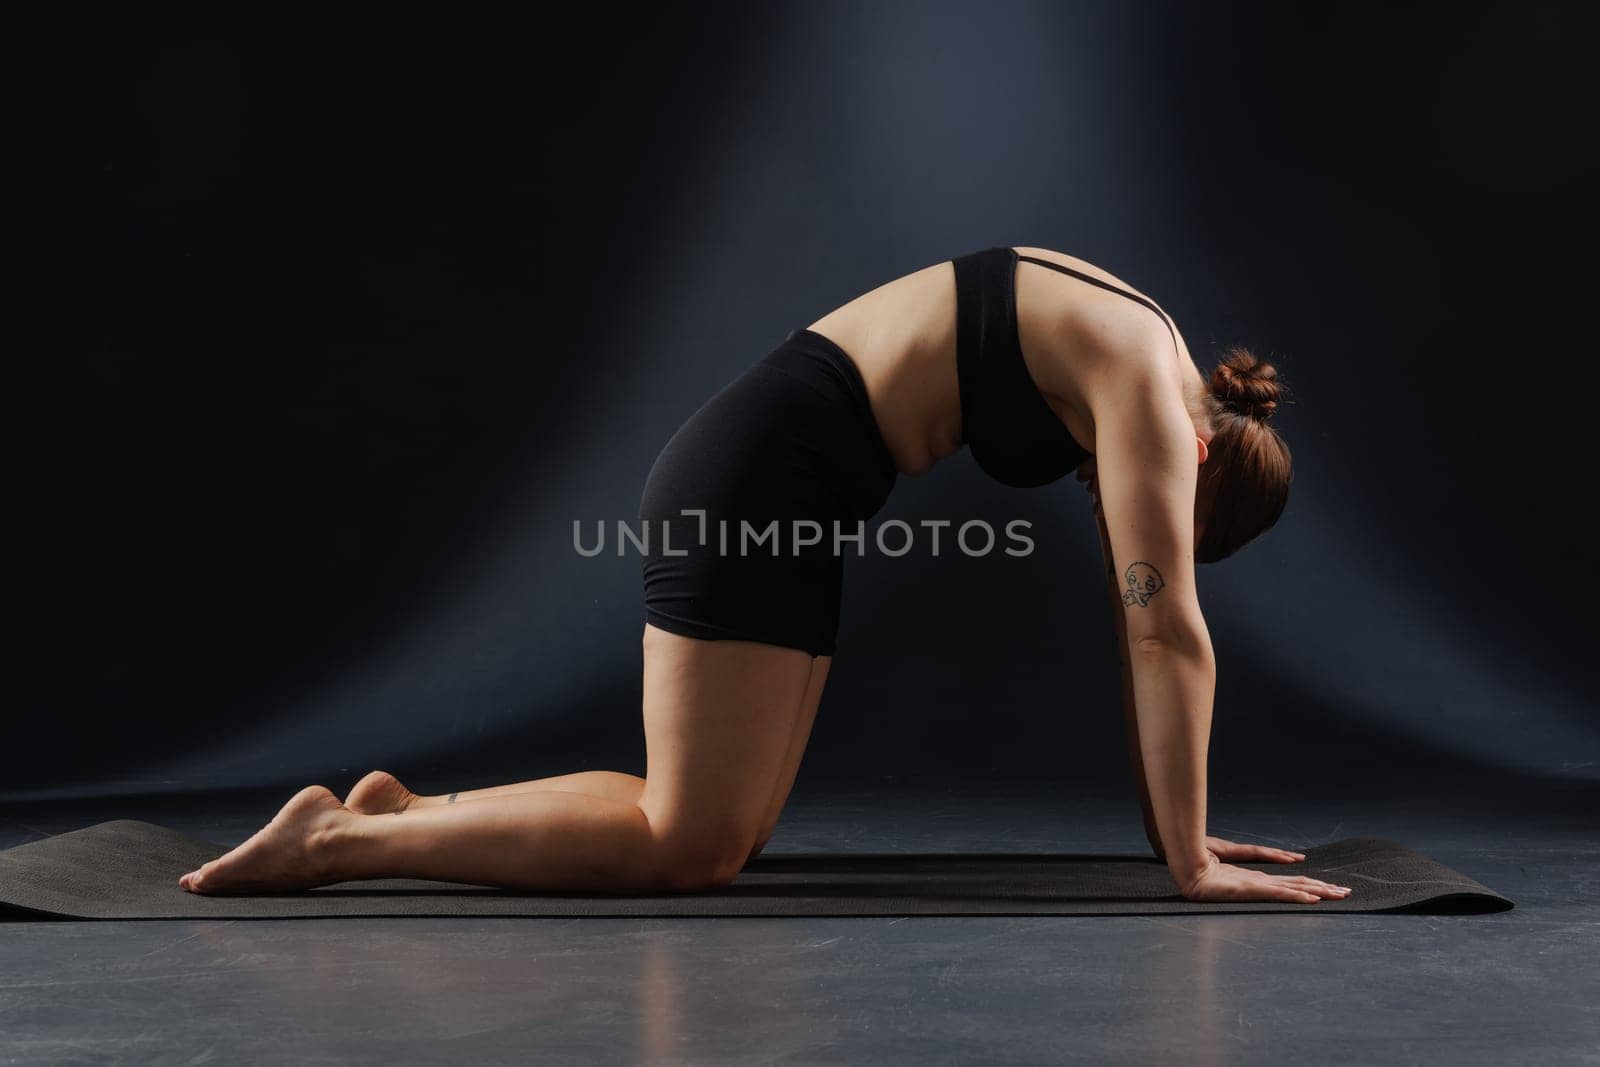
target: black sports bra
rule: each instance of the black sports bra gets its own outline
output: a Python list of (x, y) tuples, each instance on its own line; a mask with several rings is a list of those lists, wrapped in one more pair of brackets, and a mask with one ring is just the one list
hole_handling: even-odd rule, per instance
[(1019, 260), (1044, 266), (1125, 296), (1156, 311), (1177, 342), (1176, 333), (1164, 311), (1143, 297), (1058, 263), (1019, 254), (1011, 247), (996, 247), (954, 258), (957, 295), (957, 356), (963, 428), (962, 436), (980, 467), (999, 482), (1016, 487), (1038, 487), (1063, 477), (1092, 455), (1076, 441), (1039, 392), (1024, 361), (1020, 348), (1015, 303), (1015, 269)]

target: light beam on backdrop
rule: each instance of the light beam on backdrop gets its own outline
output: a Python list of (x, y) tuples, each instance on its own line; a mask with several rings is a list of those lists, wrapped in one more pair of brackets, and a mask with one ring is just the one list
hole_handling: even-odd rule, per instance
[[(901, 272), (990, 243), (1050, 243), (1107, 265), (1157, 293), (1205, 275), (1204, 222), (1187, 202), (1176, 168), (1162, 167), (1152, 100), (1137, 93), (1140, 39), (1111, 6), (1010, 5), (999, 20), (975, 4), (833, 4), (789, 9), (770, 37), (728, 61), (725, 87), (708, 113), (680, 116), (687, 125), (661, 217), (641, 218), (624, 204), (600, 240), (619, 254), (614, 271), (595, 281), (615, 295), (608, 319), (589, 323), (591, 346), (559, 355), (593, 369), (563, 433), (531, 444), (525, 484), (507, 487), (505, 522), (459, 563), (451, 598), (414, 606), (415, 624), (381, 653), (349, 667), (338, 682), (282, 710), (280, 717), (159, 772), (176, 777), (190, 769), (260, 781), (336, 767), (401, 766), (442, 746), (503, 733), (532, 716), (556, 730), (590, 705), (586, 695), (637, 669), (641, 603), (637, 557), (580, 560), (571, 548), (571, 521), (632, 518), (650, 461), (681, 420), (803, 321)], [(1430, 616), (1424, 588), (1410, 588), (1350, 555), (1371, 536), (1354, 516), (1302, 480), (1273, 550), (1202, 572), (1210, 601), (1224, 609), (1214, 628), (1222, 654), (1268, 656), (1353, 718), (1398, 723), (1421, 742), (1521, 769), (1595, 775), (1596, 734), (1567, 693), (1529, 690), (1472, 648), (1472, 635)], [(1398, 682), (1434, 694), (1438, 707), (1383, 697)], [(605, 711), (621, 730), (638, 731), (637, 706)], [(1203, 365), (1205, 322), (1184, 323)], [(1573, 757), (1553, 766), (1543, 746), (1558, 742)], [(1315, 456), (1316, 440), (1292, 439), (1298, 455)], [(1101, 612), (1100, 602), (1060, 610)], [(1507, 714), (1527, 729), (1507, 732)], [(1326, 645), (1334, 623), (1342, 644)]]

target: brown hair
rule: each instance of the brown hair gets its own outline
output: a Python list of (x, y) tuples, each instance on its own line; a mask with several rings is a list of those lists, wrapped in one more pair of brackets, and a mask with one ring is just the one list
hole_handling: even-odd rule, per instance
[(1231, 347), (1212, 371), (1202, 402), (1214, 433), (1208, 445), (1208, 460), (1200, 466), (1199, 496), (1204, 502), (1202, 536), (1196, 550), (1196, 562), (1207, 563), (1225, 559), (1275, 524), (1286, 506), (1293, 472), (1288, 444), (1268, 422), (1276, 412), (1283, 387), (1276, 368), (1241, 347)]

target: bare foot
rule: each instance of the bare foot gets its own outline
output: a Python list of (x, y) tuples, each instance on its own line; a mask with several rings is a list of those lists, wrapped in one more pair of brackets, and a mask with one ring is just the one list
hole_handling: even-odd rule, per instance
[(344, 802), (344, 806), (354, 812), (369, 815), (401, 812), (425, 799), (411, 791), (390, 773), (376, 769), (364, 777), (353, 787)]
[(236, 848), (182, 876), (178, 884), (188, 891), (202, 894), (303, 889), (340, 880), (330, 876), (319, 847), (331, 831), (354, 817), (330, 790), (322, 786), (308, 786), (292, 797), (264, 828)]

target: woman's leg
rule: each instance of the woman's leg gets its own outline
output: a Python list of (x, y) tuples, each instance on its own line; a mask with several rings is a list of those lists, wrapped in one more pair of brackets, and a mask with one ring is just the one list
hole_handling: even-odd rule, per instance
[(644, 721), (647, 749), (646, 783), (636, 802), (552, 789), (488, 796), (391, 815), (353, 813), (320, 785), (302, 790), (253, 838), (180, 880), (185, 888), (199, 892), (291, 889), (362, 878), (411, 877), (538, 890), (642, 892), (704, 888), (727, 883), (743, 865), (764, 826), (812, 682), (814, 658), (803, 651), (747, 642), (694, 640), (646, 626), (644, 636)]
[(579, 793), (636, 803), (644, 786), (644, 779), (636, 775), (613, 771), (588, 771), (446, 794), (420, 795), (413, 792), (387, 771), (376, 770), (363, 777), (347, 795), (344, 805), (351, 810), (363, 814), (380, 814), (400, 812), (476, 799), (549, 789)]
[(755, 860), (772, 836), (795, 782), (798, 770), (807, 747), (833, 657), (818, 657), (814, 662), (813, 670), (803, 705), (788, 746), (783, 767), (768, 804), (756, 842), (745, 862)]
[[(545, 790), (574, 792), (637, 803), (646, 780), (634, 775), (611, 771), (589, 771), (473, 790), (426, 796), (413, 793), (384, 771), (374, 771), (362, 779), (345, 800), (345, 807), (367, 814), (395, 812), (490, 797)], [(772, 836), (793, 787), (812, 730), (831, 663), (831, 657), (815, 658), (809, 685), (786, 752), (783, 765), (765, 812), (756, 843), (746, 861), (755, 860)]]

